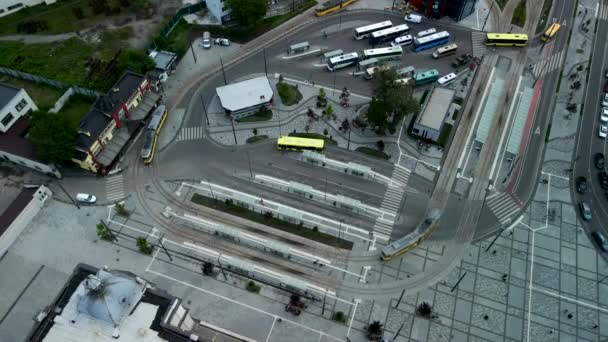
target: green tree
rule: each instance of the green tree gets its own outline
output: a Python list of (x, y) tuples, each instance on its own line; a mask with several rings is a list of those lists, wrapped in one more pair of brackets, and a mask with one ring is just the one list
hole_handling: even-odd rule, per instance
[(35, 112), (32, 119), (33, 123), (32, 127), (29, 132), (29, 140), (35, 145), (39, 158), (50, 163), (59, 163), (68, 161), (73, 157), (74, 151), (74, 143), (76, 135), (76, 125), (66, 117), (59, 114), (54, 114), (43, 112)]
[(332, 117), (334, 113), (333, 106), (330, 104), (328, 104), (323, 112), (323, 113), (327, 118), (331, 118)]
[(245, 27), (250, 27), (254, 25), (261, 19), (266, 15), (267, 9), (267, 0), (227, 0), (226, 3), (227, 7), (231, 9), (231, 16), (241, 25)]
[(393, 131), (402, 118), (409, 113), (417, 113), (419, 110), (419, 104), (413, 96), (413, 88), (409, 85), (403, 83), (397, 82), (398, 76), (395, 70), (391, 69), (384, 69), (374, 73), (371, 84), (374, 97), (368, 111), (368, 121), (373, 125), (383, 132), (387, 126)]
[(119, 69), (123, 72), (127, 70), (138, 73), (143, 74), (147, 73), (155, 68), (155, 62), (147, 55), (143, 51), (135, 50), (129, 50), (119, 56)]
[(136, 240), (136, 244), (140, 252), (141, 252), (148, 255), (152, 254), (153, 248), (150, 243), (149, 243), (145, 237), (138, 237)]

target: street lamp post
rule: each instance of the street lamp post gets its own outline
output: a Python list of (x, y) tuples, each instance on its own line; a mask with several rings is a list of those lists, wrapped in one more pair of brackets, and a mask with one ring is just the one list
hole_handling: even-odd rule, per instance
[(232, 114), (230, 116), (230, 120), (232, 128), (233, 135), (234, 137), (235, 145), (238, 145), (237, 139), (235, 131), (234, 122), (234, 118)]
[(491, 6), (488, 12), (488, 14), (485, 19), (481, 31), (484, 31), (485, 27), (485, 26), (493, 8), (495, 2), (493, 1)]
[(201, 93), (199, 93), (199, 97), (200, 96), (203, 109), (203, 110), (205, 117), (207, 125), (208, 126), (210, 126), (210, 124), (207, 111), (205, 101), (204, 103), (204, 99)]

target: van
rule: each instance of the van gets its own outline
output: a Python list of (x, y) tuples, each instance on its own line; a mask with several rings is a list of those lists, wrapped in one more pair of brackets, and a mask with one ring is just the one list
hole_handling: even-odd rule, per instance
[(207, 49), (211, 48), (211, 42), (210, 33), (207, 31), (203, 33), (202, 43), (201, 44), (203, 48)]
[(456, 74), (454, 73), (450, 73), (446, 75), (440, 78), (439, 78), (437, 82), (441, 85), (446, 85), (452, 82), (456, 79)]
[(407, 22), (415, 23), (419, 23), (422, 21), (422, 17), (419, 15), (411, 14), (404, 16), (404, 20)]
[(405, 36), (397, 37), (392, 43), (391, 41), (391, 46), (401, 46), (408, 45), (412, 43), (413, 39), (411, 35), (403, 35)]

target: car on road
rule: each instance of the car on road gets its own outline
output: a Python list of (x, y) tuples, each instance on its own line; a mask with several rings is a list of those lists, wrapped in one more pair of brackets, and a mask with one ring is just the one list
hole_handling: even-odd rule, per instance
[(605, 77), (608, 78), (608, 69), (605, 69), (604, 74), (605, 72)]
[(88, 194), (82, 193), (78, 193), (76, 196), (76, 200), (80, 202), (87, 203), (95, 203), (96, 201), (96, 196)]
[(590, 221), (592, 218), (590, 206), (586, 202), (582, 201), (583, 202), (579, 202), (579, 209), (581, 213), (583, 220), (588, 221)]
[(407, 22), (415, 23), (419, 23), (422, 21), (422, 17), (419, 15), (411, 14), (404, 16), (404, 20)]
[(594, 164), (597, 169), (602, 170), (604, 169), (605, 161), (605, 159), (603, 153), (596, 153), (594, 156)]
[(201, 46), (205, 49), (210, 49), (211, 47), (211, 37), (209, 32), (207, 31), (203, 33), (203, 37), (201, 42)]
[(608, 173), (604, 172), (606, 171), (602, 171), (598, 173), (598, 177), (600, 184), (601, 188), (606, 190), (607, 188), (608, 190)]
[(604, 235), (602, 232), (594, 231), (591, 235), (602, 251), (607, 252), (608, 252), (608, 240)]
[(575, 181), (576, 186), (576, 190), (577, 192), (582, 194), (587, 192), (588, 189), (587, 182), (586, 178), (582, 176), (576, 178), (576, 183)]
[(600, 113), (600, 121), (603, 122), (608, 122), (608, 108), (602, 108), (602, 109)]
[(605, 93), (602, 101), (602, 106), (604, 107), (608, 107), (608, 93)]
[(599, 137), (602, 138), (606, 138), (608, 131), (608, 127), (604, 125), (600, 125), (599, 130)]
[(214, 41), (214, 43), (215, 45), (228, 46), (230, 45), (230, 41), (228, 39), (224, 38), (216, 38)]
[(608, 93), (608, 80), (604, 85), (603, 89), (605, 93)]

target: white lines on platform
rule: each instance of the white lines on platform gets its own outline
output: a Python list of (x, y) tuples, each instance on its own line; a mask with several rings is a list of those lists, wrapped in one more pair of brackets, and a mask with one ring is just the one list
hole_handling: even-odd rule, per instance
[(560, 179), (569, 181), (570, 178), (568, 177), (562, 176), (547, 172), (543, 171), (541, 171), (541, 174), (546, 175), (552, 177), (558, 178)]
[(503, 192), (499, 196), (495, 196), (487, 200), (487, 204), (491, 211), (497, 218), (503, 227), (506, 226), (512, 222), (511, 216), (517, 213), (521, 208), (521, 201), (515, 194)]
[(534, 248), (535, 238), (535, 233), (536, 232), (532, 231), (531, 246), (531, 254), (530, 269), (528, 289), (528, 304), (527, 323), (526, 342), (530, 342), (530, 334), (531, 314), (532, 294), (533, 284), (532, 286), (533, 278), (534, 258), (535, 246)]
[(603, 308), (585, 301), (579, 300), (565, 296), (553, 291), (547, 290), (532, 286), (532, 290), (545, 294), (550, 296), (559, 298), (568, 301), (575, 303), (582, 306), (588, 307), (588, 308), (604, 312), (604, 313), (608, 313), (608, 309), (607, 308)]
[(596, 14), (596, 18), (600, 19), (604, 19), (604, 20), (608, 18), (608, 5), (598, 3), (596, 6), (596, 11), (595, 9)]
[(106, 178), (106, 201), (111, 202), (116, 201), (125, 198), (124, 191), (124, 183), (122, 174), (116, 174), (118, 175), (111, 176)]
[(297, 55), (287, 56), (283, 56), (282, 59), (289, 59), (301, 57), (311, 54), (321, 51), (321, 49), (314, 49), (316, 50), (311, 50), (304, 53), (302, 53)]
[(177, 137), (176, 141), (180, 141), (199, 140), (204, 138), (204, 127), (200, 126), (196, 126), (198, 127), (185, 127), (181, 129), (178, 136)]

